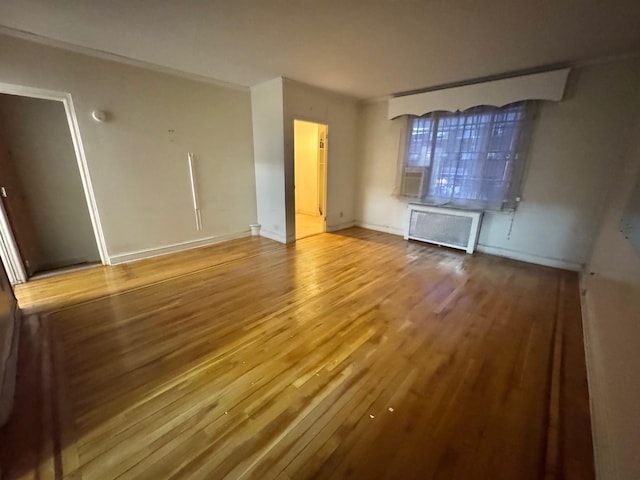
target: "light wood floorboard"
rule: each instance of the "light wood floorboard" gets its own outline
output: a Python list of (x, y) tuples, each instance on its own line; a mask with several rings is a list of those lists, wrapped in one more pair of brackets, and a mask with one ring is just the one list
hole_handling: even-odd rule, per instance
[[(558, 438), (552, 478), (593, 479), (577, 274), (478, 254), (472, 255), (403, 240), (394, 236), (355, 228), (337, 233), (312, 236), (289, 246), (254, 237), (117, 267), (100, 267), (36, 281), (17, 289), (21, 305), (34, 315), (25, 323), (21, 344), (16, 412), (0, 434), (0, 458), (5, 478), (152, 479), (541, 479), (547, 471), (549, 438)], [(558, 411), (557, 434), (549, 435), (553, 406)], [(556, 402), (552, 401), (552, 378), (561, 388)], [(554, 377), (554, 358), (561, 358), (564, 369)], [(564, 334), (557, 349), (556, 327)]]
[(315, 216), (297, 213), (296, 216), (296, 239), (301, 239), (306, 237), (323, 233), (325, 228), (324, 223), (324, 216)]

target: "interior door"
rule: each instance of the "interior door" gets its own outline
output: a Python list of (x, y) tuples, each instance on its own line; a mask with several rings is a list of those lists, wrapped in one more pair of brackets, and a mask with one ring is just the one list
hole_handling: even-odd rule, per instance
[(0, 197), (19, 250), (27, 275), (31, 276), (38, 269), (39, 259), (37, 242), (31, 222), (26, 200), (23, 194), (19, 179), (13, 166), (9, 149), (0, 131)]

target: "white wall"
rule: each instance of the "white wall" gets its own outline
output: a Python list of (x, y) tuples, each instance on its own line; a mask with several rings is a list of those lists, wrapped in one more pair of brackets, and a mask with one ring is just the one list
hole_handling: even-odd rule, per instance
[(356, 99), (335, 94), (291, 80), (284, 79), (284, 117), (286, 181), (287, 187), (287, 234), (289, 238), (295, 238), (295, 205), (293, 191), (294, 158), (293, 123), (294, 119), (304, 120), (328, 125), (327, 158), (327, 182), (326, 215), (327, 231), (334, 231), (352, 226), (354, 222), (356, 163), (358, 131), (358, 108)]
[(284, 138), (283, 121), (283, 85), (281, 77), (251, 88), (251, 99), (254, 151), (256, 196), (257, 202), (257, 218), (261, 226), (261, 235), (283, 243), (287, 241), (285, 190)]
[[(602, 203), (611, 181), (610, 172), (619, 167), (623, 146), (618, 139), (628, 130), (634, 111), (628, 101), (640, 79), (640, 62), (636, 60), (585, 67), (572, 73), (564, 100), (559, 103), (543, 102), (535, 129), (522, 191), (522, 202), (515, 213), (486, 213), (479, 238), (479, 249), (490, 253), (548, 265), (578, 270), (587, 260), (601, 215)], [(358, 191), (356, 206), (356, 223), (367, 227), (400, 234), (405, 230), (406, 202), (392, 196), (395, 181), (398, 150), (402, 120), (386, 120), (387, 102), (363, 104), (360, 119), (361, 138), (359, 150)]]
[(616, 181), (583, 280), (585, 293), (583, 307), (587, 348), (588, 369), (592, 407), (592, 418), (598, 478), (605, 480), (634, 480), (640, 478), (640, 456), (638, 452), (640, 441), (640, 254), (635, 251), (620, 231), (620, 221), (632, 189), (636, 182), (640, 182), (640, 90), (634, 102), (630, 97), (630, 104), (635, 104), (638, 114), (634, 129), (630, 136), (619, 138), (622, 144), (629, 137), (625, 169), (610, 176)]
[[(248, 91), (225, 88), (52, 48), (18, 39), (0, 35), (0, 82), (72, 93), (109, 256), (117, 258), (128, 253), (151, 250), (185, 242), (208, 241), (244, 234), (256, 219), (256, 205), (252, 140), (250, 95)], [(194, 152), (197, 166), (203, 230), (196, 231), (192, 206), (186, 156), (188, 151)], [(111, 121), (101, 124), (93, 121), (89, 115), (95, 108), (110, 111)]]
[(11, 161), (19, 177), (29, 210), (28, 214), (33, 225), (39, 247), (39, 268), (44, 269), (100, 260), (95, 237), (93, 231), (65, 111), (62, 102), (0, 94), (0, 117), (4, 136), (11, 153)]

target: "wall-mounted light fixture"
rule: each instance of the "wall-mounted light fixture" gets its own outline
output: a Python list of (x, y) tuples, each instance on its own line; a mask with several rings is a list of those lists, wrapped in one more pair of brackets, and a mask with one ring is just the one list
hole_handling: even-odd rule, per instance
[(100, 110), (94, 110), (91, 114), (92, 118), (97, 122), (101, 122), (101, 123), (106, 121), (108, 116), (107, 112)]

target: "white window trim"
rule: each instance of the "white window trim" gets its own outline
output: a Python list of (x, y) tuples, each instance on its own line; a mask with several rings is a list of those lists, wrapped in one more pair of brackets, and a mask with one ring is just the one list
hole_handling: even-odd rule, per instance
[[(396, 179), (393, 195), (399, 198), (423, 205), (446, 208), (467, 210), (486, 211), (498, 213), (506, 213), (515, 211), (520, 201), (521, 191), (525, 176), (531, 141), (533, 136), (537, 111), (536, 102), (531, 102), (529, 106), (528, 131), (524, 138), (521, 147), (518, 151), (522, 156), (520, 163), (516, 166), (520, 169), (516, 174), (515, 183), (511, 192), (512, 203), (508, 206), (504, 206), (504, 201), (502, 208), (490, 208), (485, 201), (449, 201), (444, 203), (424, 197), (420, 194), (424, 191), (425, 176), (429, 177), (432, 173), (432, 167), (408, 167), (407, 162), (408, 147), (410, 140), (410, 133), (415, 116), (402, 116), (394, 121), (402, 121), (402, 125), (398, 153)], [(420, 193), (413, 195), (405, 193), (404, 188), (407, 167), (417, 170), (423, 169), (423, 177), (421, 182)]]

